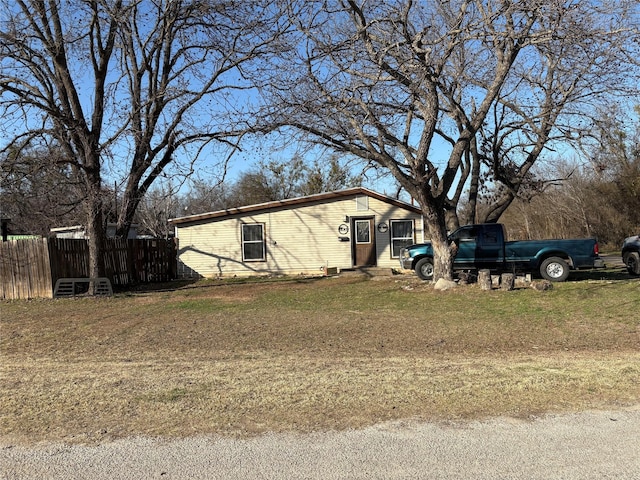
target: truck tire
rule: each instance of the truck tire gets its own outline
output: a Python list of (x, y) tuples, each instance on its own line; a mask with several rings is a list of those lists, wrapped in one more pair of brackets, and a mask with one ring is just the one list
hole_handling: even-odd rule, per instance
[(423, 280), (432, 280), (434, 274), (433, 259), (426, 257), (421, 259), (416, 263), (415, 267), (415, 271), (418, 277)]
[(640, 275), (640, 254), (636, 252), (629, 252), (625, 254), (624, 262), (626, 267), (628, 271), (631, 275)]
[(564, 281), (568, 278), (570, 271), (569, 266), (566, 261), (559, 257), (549, 257), (542, 262), (540, 266), (540, 274), (545, 279), (554, 282), (560, 282)]

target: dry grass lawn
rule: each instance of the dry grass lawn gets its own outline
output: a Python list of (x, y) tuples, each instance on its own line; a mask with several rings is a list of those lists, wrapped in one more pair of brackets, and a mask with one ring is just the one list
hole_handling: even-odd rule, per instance
[(636, 279), (571, 281), (544, 293), (529, 289), (483, 292), (473, 285), (439, 293), (412, 277), (399, 276), (372, 280), (359, 276), (312, 279), (287, 279), (276, 282), (225, 283), (203, 282), (165, 291), (140, 291), (101, 299), (85, 298), (0, 303), (0, 440), (25, 443), (44, 441), (93, 442), (133, 435), (176, 436), (203, 434), (245, 435), (269, 431), (305, 431), (354, 428), (399, 419), (443, 421), (503, 415), (526, 418), (547, 412), (640, 406), (640, 282)]

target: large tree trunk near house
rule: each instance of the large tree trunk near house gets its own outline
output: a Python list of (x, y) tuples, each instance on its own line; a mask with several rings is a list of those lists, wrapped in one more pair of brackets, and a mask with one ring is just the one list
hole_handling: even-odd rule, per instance
[(97, 180), (91, 179), (88, 188), (89, 192), (86, 200), (86, 207), (87, 219), (86, 223), (89, 251), (89, 275), (91, 278), (106, 277), (105, 258), (105, 249), (106, 229), (104, 219), (103, 206), (101, 197), (99, 176)]
[(423, 215), (432, 245), (434, 254), (433, 264), (434, 268), (433, 283), (437, 282), (441, 278), (449, 281), (453, 279), (453, 263), (455, 255), (453, 250), (453, 246), (449, 244), (447, 228), (447, 215), (445, 209), (436, 202), (430, 202), (428, 195), (423, 195), (420, 199)]
[(453, 280), (453, 267), (454, 255), (445, 235), (444, 239), (440, 238), (432, 238), (432, 244), (434, 252), (434, 272), (433, 283), (437, 282), (441, 278), (448, 280)]

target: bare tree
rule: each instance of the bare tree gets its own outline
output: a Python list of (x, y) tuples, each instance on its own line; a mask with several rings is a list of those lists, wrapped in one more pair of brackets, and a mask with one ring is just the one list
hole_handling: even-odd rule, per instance
[[(105, 84), (115, 46), (117, 19), (123, 8), (122, 1), (115, 1), (110, 9), (101, 8), (97, 3), (81, 2), (66, 3), (17, 0), (2, 3), (3, 23), (0, 35), (0, 57), (4, 58), (0, 81), (2, 114), (9, 122), (3, 125), (3, 132), (9, 140), (8, 148), (20, 150), (38, 141), (46, 142), (50, 137), (56, 140), (72, 168), (82, 180), (85, 199), (84, 206), (90, 245), (90, 267), (92, 276), (102, 276), (104, 272), (103, 248), (105, 228), (100, 190), (102, 186), (101, 148), (107, 92)], [(87, 89), (93, 105), (82, 99), (74, 75), (82, 77), (89, 83), (81, 87)], [(76, 54), (86, 61), (81, 64), (73, 61)]]
[(175, 163), (176, 151), (186, 147), (195, 159), (199, 150), (212, 140), (228, 143), (234, 150), (243, 134), (253, 129), (248, 112), (244, 108), (248, 98), (259, 82), (260, 58), (278, 49), (278, 38), (285, 29), (280, 25), (278, 13), (269, 1), (226, 1), (207, 2), (174, 0), (155, 3), (141, 2), (133, 4), (119, 31), (122, 42), (122, 63), (128, 91), (127, 102), (132, 103), (124, 125), (132, 134), (132, 159), (117, 227), (122, 234), (128, 229), (140, 200), (158, 176), (162, 175), (168, 165)]
[(186, 194), (181, 197), (180, 206), (176, 216), (190, 215), (213, 211), (221, 210), (229, 207), (229, 202), (230, 190), (226, 182), (217, 182), (213, 184), (209, 181), (192, 177), (189, 181), (190, 187)]
[(491, 111), (490, 119), (479, 132), (479, 161), (485, 164), (495, 183), (501, 187), (492, 200), (478, 212), (478, 221), (495, 222), (522, 192), (527, 197), (559, 179), (532, 174), (532, 167), (542, 157), (561, 158), (553, 151), (557, 149), (579, 151), (586, 138), (598, 142), (604, 132), (598, 126), (603, 120), (602, 111), (619, 110), (618, 104), (626, 98), (635, 98), (638, 93), (638, 47), (636, 41), (640, 17), (637, 2), (616, 1), (600, 6), (592, 2), (544, 1), (537, 24), (541, 37), (522, 52)]
[(10, 152), (0, 157), (0, 217), (9, 218), (11, 230), (16, 233), (36, 234), (45, 236), (50, 233), (51, 228), (60, 226), (82, 224), (85, 220), (82, 210), (83, 190), (78, 179), (70, 168), (67, 161), (60, 156), (61, 152), (55, 148), (42, 148), (44, 149), (24, 151), (18, 157), (17, 152)]
[(155, 238), (168, 238), (172, 232), (168, 220), (175, 217), (180, 216), (180, 212), (181, 198), (178, 191), (178, 187), (168, 180), (164, 182), (157, 182), (146, 194), (140, 202), (135, 214), (135, 221), (138, 225), (137, 231)]
[(634, 114), (630, 118), (622, 112), (611, 109), (602, 113), (596, 127), (598, 142), (587, 153), (591, 162), (591, 166), (601, 182), (609, 184), (610, 201), (615, 207), (627, 220), (627, 225), (623, 227), (627, 232), (640, 231), (640, 122), (637, 117), (640, 113), (640, 106), (635, 105)]
[(242, 133), (251, 128), (245, 118), (249, 97), (243, 94), (254, 87), (255, 73), (260, 71), (258, 60), (272, 48), (276, 48), (281, 26), (277, 11), (268, 0), (203, 2), (190, 0), (2, 0), (0, 38), (0, 109), (4, 120), (0, 127), (5, 141), (0, 147), (4, 152), (55, 139), (60, 146), (71, 167), (83, 182), (85, 211), (90, 242), (91, 276), (104, 275), (103, 246), (105, 226), (101, 193), (104, 177), (124, 185), (118, 218), (118, 233), (123, 236), (128, 230), (140, 201), (152, 184), (163, 175), (188, 174), (194, 170), (193, 162), (213, 142), (223, 142), (234, 149)]
[[(300, 45), (287, 57), (271, 84), (270, 93), (276, 106), (270, 113), (273, 123), (289, 126), (305, 134), (307, 139), (388, 169), (403, 188), (420, 204), (435, 251), (434, 280), (451, 277), (455, 247), (447, 242), (447, 226), (457, 223), (456, 208), (467, 186), (475, 196), (482, 168), (496, 170), (500, 181), (511, 181), (515, 192), (539, 154), (555, 138), (564, 135), (555, 102), (561, 100), (561, 110), (588, 90), (567, 94), (562, 89), (574, 90), (573, 84), (564, 85), (570, 64), (564, 61), (567, 49), (576, 58), (572, 45), (588, 50), (614, 48), (620, 53), (625, 47), (622, 42), (628, 16), (626, 9), (632, 2), (609, 2), (606, 13), (592, 2), (566, 1), (540, 1), (462, 0), (442, 2), (385, 1), (381, 0), (337, 1), (288, 1), (290, 14), (300, 31)], [(517, 150), (530, 147), (519, 177), (504, 175)], [(562, 32), (573, 27), (582, 13), (589, 13), (589, 21), (580, 31)], [(539, 65), (553, 60), (563, 75), (550, 75)], [(527, 139), (524, 143), (505, 141), (507, 131)], [(594, 61), (577, 75), (593, 73)], [(526, 108), (532, 102), (543, 110), (533, 112)], [(496, 155), (491, 157), (487, 146), (493, 146)], [(604, 21), (616, 17), (617, 25)], [(620, 63), (622, 55), (610, 56)], [(593, 89), (603, 95), (600, 84)], [(618, 68), (611, 75), (624, 73)]]
[(624, 238), (638, 231), (636, 214), (633, 205), (637, 203), (635, 198), (627, 194), (619, 188), (618, 179), (605, 177), (584, 164), (566, 160), (557, 162), (553, 167), (562, 171), (557, 175), (567, 178), (560, 183), (551, 186), (532, 198), (527, 199), (517, 198), (503, 216), (501, 220), (506, 225), (513, 239), (596, 237), (602, 248), (613, 247), (616, 251)]
[(589, 136), (582, 136), (581, 141), (585, 142), (583, 155), (590, 161), (585, 163), (579, 162), (575, 153), (572, 159), (558, 158), (542, 172), (537, 172), (540, 177), (562, 179), (532, 198), (518, 198), (504, 214), (503, 220), (516, 234), (525, 238), (536, 236), (556, 237), (585, 236), (596, 237), (602, 245), (618, 248), (624, 238), (640, 230), (640, 124), (637, 119), (638, 107), (635, 114), (614, 108), (601, 111), (595, 118), (595, 125)]

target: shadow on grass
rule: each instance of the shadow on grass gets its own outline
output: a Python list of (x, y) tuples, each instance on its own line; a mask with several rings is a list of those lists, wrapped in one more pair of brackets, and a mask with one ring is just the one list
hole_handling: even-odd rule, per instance
[(131, 295), (158, 292), (173, 292), (178, 290), (201, 289), (233, 285), (260, 284), (282, 283), (286, 282), (299, 283), (314, 283), (327, 277), (322, 276), (294, 276), (271, 275), (267, 276), (257, 276), (215, 279), (204, 279), (200, 278), (173, 280), (169, 282), (165, 282), (142, 284), (130, 287), (123, 287), (116, 292), (125, 295), (129, 294)]
[(568, 281), (616, 281), (629, 280), (634, 278), (627, 271), (622, 261), (621, 256), (616, 253), (606, 254), (601, 253), (600, 257), (604, 260), (605, 268), (586, 270), (571, 271)]
[(113, 286), (114, 293), (127, 295), (128, 294), (134, 294), (152, 292), (174, 291), (179, 289), (186, 288), (202, 280), (193, 278), (195, 279), (176, 280), (163, 282), (143, 283), (135, 285), (123, 286)]
[(620, 255), (616, 253), (612, 254), (600, 254), (605, 263), (605, 268), (586, 270), (571, 271), (568, 281), (631, 281), (638, 280), (640, 277), (629, 274), (623, 263)]
[(622, 266), (620, 267), (611, 268), (588, 270), (572, 271), (569, 277), (568, 281), (629, 281), (640, 280), (640, 277), (634, 276), (628, 273), (627, 269)]
[[(281, 283), (289, 282), (296, 283), (314, 283), (327, 277), (323, 276), (312, 276), (265, 275), (261, 276), (236, 277), (211, 279), (196, 278), (175, 280), (168, 282), (150, 283), (118, 288), (117, 293), (130, 295), (158, 292), (171, 292), (179, 290), (198, 289), (234, 285)], [(606, 267), (600, 269), (571, 271), (568, 282), (598, 281), (640, 281), (640, 277), (630, 275), (618, 256), (608, 255), (603, 257), (605, 261)], [(342, 275), (355, 275), (370, 278), (380, 275), (379, 269), (368, 269), (348, 270), (340, 273)], [(537, 275), (534, 279), (540, 280)], [(388, 276), (387, 272), (382, 276)]]

